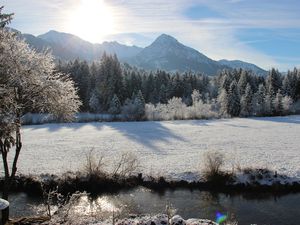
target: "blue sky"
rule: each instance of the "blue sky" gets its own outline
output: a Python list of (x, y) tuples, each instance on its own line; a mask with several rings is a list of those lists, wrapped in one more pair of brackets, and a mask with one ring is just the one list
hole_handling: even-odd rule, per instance
[(213, 59), (238, 59), (254, 63), (266, 69), (275, 67), (283, 71), (300, 65), (300, 2), (296, 0), (172, 0), (77, 0), (3, 0), (0, 4), (5, 6), (5, 12), (15, 12), (15, 17), (11, 26), (23, 32), (36, 35), (44, 33), (52, 29), (72, 33), (92, 42), (101, 42), (105, 40), (116, 40), (122, 43), (144, 47), (152, 42), (155, 37), (162, 33), (171, 34), (181, 42), (200, 51)]

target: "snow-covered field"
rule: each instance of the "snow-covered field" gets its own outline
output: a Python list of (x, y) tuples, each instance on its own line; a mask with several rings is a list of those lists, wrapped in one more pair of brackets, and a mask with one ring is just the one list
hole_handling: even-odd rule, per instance
[(23, 138), (23, 147), (19, 161), (19, 171), (26, 174), (54, 173), (60, 173), (70, 170), (81, 169), (86, 159), (86, 155), (92, 148), (95, 155), (102, 155), (106, 156), (108, 167), (123, 152), (129, 151), (134, 153), (139, 159), (142, 166), (141, 170), (151, 175), (162, 175), (166, 176), (191, 178), (187, 172), (198, 172), (203, 162), (203, 154), (210, 150), (217, 150), (223, 152), (226, 157), (226, 166), (229, 170), (234, 164), (243, 167), (256, 167), (268, 168), (298, 179), (300, 178), (300, 116), (287, 116), (289, 117), (257, 118), (246, 118), (211, 120), (203, 120), (150, 122), (123, 122), (52, 124), (24, 126), (22, 130)]

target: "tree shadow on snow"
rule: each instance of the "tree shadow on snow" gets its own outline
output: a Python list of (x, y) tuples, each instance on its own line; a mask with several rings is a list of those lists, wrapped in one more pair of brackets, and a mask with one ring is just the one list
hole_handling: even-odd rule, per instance
[[(140, 122), (100, 122), (78, 123), (72, 123), (48, 124), (38, 125), (24, 126), (24, 128), (29, 129), (36, 130), (41, 129), (45, 129), (49, 132), (58, 132), (64, 129), (69, 129), (73, 132), (94, 132), (93, 130), (97, 130), (95, 132), (100, 132), (95, 135), (101, 136), (101, 130), (103, 130), (107, 127), (120, 133), (132, 141), (136, 142), (146, 147), (151, 149), (156, 152), (160, 152), (161, 154), (161, 149), (156, 145), (160, 142), (171, 143), (175, 141), (179, 141), (184, 142), (184, 138), (174, 133), (174, 132), (164, 125), (164, 122), (150, 121), (144, 121)], [(88, 130), (87, 127), (90, 127), (91, 130)], [(77, 139), (73, 141), (76, 143)]]
[(176, 134), (171, 130), (167, 127), (162, 124), (164, 123), (153, 121), (146, 121), (141, 122), (116, 122), (96, 123), (92, 124), (98, 127), (101, 126), (107, 126), (112, 129), (116, 130), (126, 137), (133, 141), (145, 146), (151, 149), (156, 152), (162, 153), (160, 148), (156, 145), (158, 142), (171, 143), (177, 141), (185, 142), (184, 138)]
[(287, 123), (296, 124), (300, 124), (300, 116), (298, 115), (295, 115), (291, 116), (286, 116), (270, 117), (251, 117), (247, 119), (249, 119), (259, 121), (273, 122), (278, 123)]

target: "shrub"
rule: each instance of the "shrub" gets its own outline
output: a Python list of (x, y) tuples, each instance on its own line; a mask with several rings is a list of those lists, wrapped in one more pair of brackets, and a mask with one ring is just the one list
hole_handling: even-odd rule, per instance
[(223, 184), (230, 180), (230, 174), (227, 173), (221, 170), (223, 165), (224, 165), (224, 158), (225, 158), (224, 154), (221, 153), (217, 151), (211, 151), (204, 154), (204, 165), (205, 167), (203, 173), (204, 171), (204, 178), (207, 182), (215, 184)]
[(94, 154), (93, 155), (93, 150), (90, 150), (88, 154), (86, 156), (86, 163), (84, 166), (84, 171), (87, 176), (92, 177), (103, 177), (105, 176), (104, 167), (104, 158), (105, 157), (101, 156), (97, 159), (96, 158)]

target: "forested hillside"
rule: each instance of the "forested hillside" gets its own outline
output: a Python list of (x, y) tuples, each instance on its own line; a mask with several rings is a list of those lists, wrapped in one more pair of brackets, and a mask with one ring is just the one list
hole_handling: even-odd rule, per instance
[[(85, 61), (76, 60), (65, 63), (59, 62), (57, 69), (71, 75), (78, 89), (80, 97), (83, 103), (81, 111), (86, 111), (98, 113), (124, 114), (131, 115), (131, 118), (138, 119), (144, 119), (145, 109), (147, 115), (155, 113), (157, 119), (164, 119), (163, 114), (167, 114), (174, 110), (178, 112), (179, 108), (186, 114), (186, 111), (191, 111), (190, 107), (194, 107), (193, 112), (194, 116), (189, 112), (189, 116), (174, 116), (180, 118), (201, 118), (225, 116), (264, 116), (281, 115), (293, 113), (297, 110), (298, 101), (300, 97), (300, 71), (296, 68), (284, 75), (273, 69), (269, 71), (268, 76), (259, 76), (250, 71), (240, 69), (230, 70), (224, 70), (214, 76), (207, 76), (200, 73), (189, 72), (181, 73), (171, 73), (160, 70), (149, 72), (132, 67), (127, 64), (121, 64), (115, 56), (104, 54), (100, 61), (95, 61), (89, 64)], [(201, 115), (196, 116), (201, 111)]]

